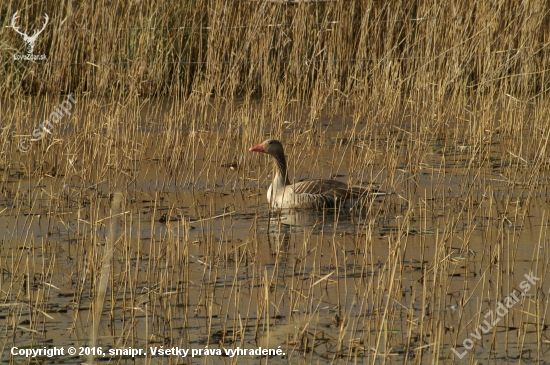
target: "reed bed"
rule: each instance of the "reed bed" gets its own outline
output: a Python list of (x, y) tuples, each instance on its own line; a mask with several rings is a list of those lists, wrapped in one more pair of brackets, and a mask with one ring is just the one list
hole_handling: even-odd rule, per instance
[[(336, 100), (340, 103), (395, 102), (396, 95), (417, 95), (426, 101), (450, 96), (459, 99), (475, 94), (507, 93), (513, 97), (534, 98), (549, 89), (544, 70), (548, 67), (548, 4), (543, 1), (520, 3), (504, 1), (468, 1), (457, 4), (443, 4), (433, 1), (412, 3), (407, 1), (385, 2), (356, 1), (308, 2), (297, 4), (252, 1), (218, 2), (191, 1), (174, 4), (159, 2), (140, 3), (120, 2), (108, 7), (99, 3), (80, 2), (27, 4), (16, 0), (2, 3), (2, 61), (0, 93), (4, 97), (21, 94), (89, 93), (119, 100), (131, 96), (176, 96), (198, 100), (214, 95), (221, 99), (239, 96), (245, 98), (260, 96), (274, 104), (274, 111), (293, 100), (310, 102), (312, 119), (322, 110), (328, 100)], [(13, 62), (13, 54), (26, 52), (21, 36), (11, 29), (12, 16), (17, 10), (19, 14), (16, 25), (30, 33), (44, 23), (43, 14), (49, 14), (49, 23), (36, 41), (35, 54), (46, 54), (47, 62)]]
[[(182, 363), (480, 363), (548, 363), (548, 266), (549, 110), (547, 73), (549, 8), (546, 2), (467, 1), (456, 4), (352, 1), (266, 2), (262, 1), (98, 4), (90, 2), (2, 2), (0, 113), (0, 221), (5, 227), (0, 247), (0, 345), (3, 362), (16, 363), (28, 360), (10, 354), (12, 349), (101, 346), (103, 350), (145, 349), (148, 355), (78, 353), (73, 356), (38, 357), (37, 362)], [(371, 201), (362, 212), (269, 212), (264, 191), (271, 177), (271, 161), (246, 151), (270, 136), (283, 140), (294, 179), (313, 177), (335, 178), (355, 184), (373, 184), (390, 195)], [(47, 55), (47, 61), (13, 61), (13, 54), (25, 53), (25, 41), (9, 26), (16, 10), (21, 29), (39, 28), (45, 12), (50, 21), (37, 39), (33, 53)], [(75, 98), (71, 109), (43, 139), (32, 141), (32, 133), (69, 94)], [(262, 348), (283, 350), (280, 356), (218, 355), (232, 350)], [(485, 322), (513, 292), (519, 299), (490, 329)], [(202, 350), (196, 357), (153, 355), (151, 348)], [(31, 148), (22, 152), (24, 138)]]

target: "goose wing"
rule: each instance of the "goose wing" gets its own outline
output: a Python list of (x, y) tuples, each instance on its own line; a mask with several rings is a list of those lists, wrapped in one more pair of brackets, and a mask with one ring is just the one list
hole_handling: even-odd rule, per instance
[(294, 194), (298, 203), (304, 206), (313, 207), (323, 207), (330, 208), (334, 207), (338, 204), (343, 203), (347, 200), (360, 202), (364, 202), (366, 198), (386, 195), (386, 193), (381, 192), (372, 186), (349, 186), (345, 183), (335, 180), (305, 180), (289, 186)]
[(305, 180), (289, 186), (294, 194), (297, 201), (300, 205), (322, 207), (330, 208), (335, 206), (338, 201), (342, 201), (349, 197), (348, 185), (342, 182), (334, 180)]
[(348, 185), (342, 182), (334, 180), (304, 180), (291, 185), (293, 190), (297, 194), (307, 194), (322, 195), (327, 194), (334, 195), (341, 197), (345, 197), (348, 193)]

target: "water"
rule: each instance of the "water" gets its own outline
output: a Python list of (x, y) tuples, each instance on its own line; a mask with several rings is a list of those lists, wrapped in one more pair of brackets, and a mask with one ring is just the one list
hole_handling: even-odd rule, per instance
[[(13, 168), (6, 172), (9, 193), (4, 193), (0, 218), (3, 229), (1, 250), (3, 362), (27, 362), (23, 355), (10, 356), (11, 347), (64, 349), (64, 354), (38, 357), (42, 363), (82, 363), (90, 353), (92, 313), (108, 240), (113, 237), (113, 257), (97, 340), (98, 361), (121, 363), (350, 363), (457, 362), (461, 356), (484, 363), (550, 363), (547, 318), (548, 179), (541, 173), (535, 181), (526, 173), (511, 174), (498, 142), (488, 147), (490, 160), (472, 160), (467, 147), (451, 147), (432, 142), (419, 162), (410, 164), (413, 144), (409, 138), (395, 137), (392, 157), (375, 151), (368, 165), (358, 163), (370, 150), (350, 148), (363, 142), (341, 138), (345, 131), (335, 123), (324, 129), (323, 143), (290, 158), (291, 172), (300, 171), (297, 178), (318, 177), (374, 183), (393, 194), (373, 200), (367, 212), (323, 211), (269, 212), (265, 192), (269, 183), (270, 161), (262, 156), (252, 158), (245, 150), (213, 155), (210, 146), (221, 142), (217, 134), (203, 134), (193, 153), (194, 158), (173, 170), (149, 151), (126, 171), (131, 177), (124, 183), (101, 178), (91, 182), (77, 179), (31, 178)], [(504, 311), (499, 304), (512, 294), (519, 300)], [(378, 142), (380, 152), (389, 145), (390, 134)], [(281, 352), (269, 357), (259, 355), (262, 349)], [(122, 193), (122, 203), (114, 204), (113, 194)], [(364, 166), (349, 175), (349, 166)], [(159, 355), (173, 348), (176, 356)], [(78, 350), (74, 356), (67, 355), (70, 348)]]

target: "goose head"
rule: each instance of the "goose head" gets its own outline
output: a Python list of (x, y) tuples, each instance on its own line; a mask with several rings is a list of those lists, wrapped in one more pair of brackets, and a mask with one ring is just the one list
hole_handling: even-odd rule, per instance
[(268, 139), (260, 144), (249, 149), (249, 151), (266, 153), (272, 156), (277, 157), (284, 157), (284, 152), (282, 144), (277, 140), (273, 139)]

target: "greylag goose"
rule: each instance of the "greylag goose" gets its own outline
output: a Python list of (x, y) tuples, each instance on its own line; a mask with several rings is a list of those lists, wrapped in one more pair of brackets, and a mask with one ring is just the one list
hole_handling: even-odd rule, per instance
[(289, 209), (308, 209), (331, 208), (343, 206), (349, 208), (360, 201), (364, 201), (367, 196), (372, 195), (386, 195), (369, 188), (354, 186), (349, 186), (345, 183), (334, 180), (307, 180), (298, 182), (291, 184), (288, 178), (286, 160), (282, 144), (278, 140), (272, 139), (268, 139), (262, 143), (249, 149), (249, 151), (266, 153), (272, 156), (276, 172), (273, 181), (268, 190), (267, 194), (268, 202), (272, 208)]

